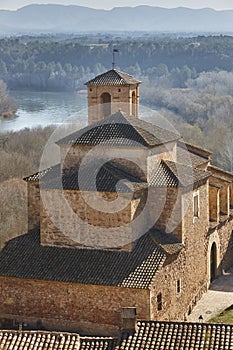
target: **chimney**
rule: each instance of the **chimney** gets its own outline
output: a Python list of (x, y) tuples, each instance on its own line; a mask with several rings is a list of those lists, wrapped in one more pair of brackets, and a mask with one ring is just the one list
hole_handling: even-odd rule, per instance
[(136, 308), (134, 307), (124, 307), (126, 308), (122, 308), (122, 332), (131, 333), (135, 333), (137, 330), (137, 319)]

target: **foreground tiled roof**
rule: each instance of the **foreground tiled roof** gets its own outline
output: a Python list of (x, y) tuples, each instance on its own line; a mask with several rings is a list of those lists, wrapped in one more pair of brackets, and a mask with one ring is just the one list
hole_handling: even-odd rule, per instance
[(118, 343), (118, 340), (110, 337), (80, 337), (80, 348), (76, 349), (79, 350), (115, 350)]
[[(18, 331), (14, 331), (2, 330), (0, 333), (0, 349), (3, 350), (40, 350), (44, 349), (49, 350), (78, 350), (80, 346), (80, 338), (78, 334), (66, 333), (51, 332), (39, 331), (24, 331), (22, 332)], [(97, 350), (102, 348), (100, 348), (93, 348)]]
[(85, 83), (85, 85), (131, 85), (138, 84), (141, 82), (132, 76), (126, 73), (119, 71), (115, 69), (113, 69), (97, 76), (91, 80)]
[(210, 177), (211, 173), (207, 171), (200, 170), (183, 164), (177, 163), (170, 161), (162, 161), (158, 167), (152, 177), (149, 184), (150, 186), (159, 187), (174, 187), (183, 186), (181, 187), (191, 186), (199, 182), (204, 181)]
[(116, 350), (161, 350), (233, 350), (233, 325), (213, 324), (202, 324), (178, 322), (152, 322), (154, 321), (146, 322), (142, 321), (138, 323), (138, 329), (136, 333), (130, 335), (128, 334), (123, 335), (119, 345)]
[(0, 331), (0, 343), (1, 349), (8, 350), (40, 350), (44, 349), (51, 350), (233, 350), (233, 325), (221, 324), (209, 324), (177, 322), (155, 321), (137, 321), (137, 331), (134, 333), (123, 333), (119, 339), (108, 337), (82, 337), (77, 334), (40, 331), (21, 331), (4, 330)]
[(73, 133), (58, 141), (57, 144), (78, 145), (83, 145), (94, 146), (98, 145), (130, 147), (141, 147), (139, 146), (150, 147), (157, 146), (165, 143), (178, 140), (180, 137), (179, 135), (155, 125), (132, 116), (130, 116), (121, 111), (120, 111), (110, 116)]
[[(161, 267), (169, 253), (175, 253), (183, 247), (178, 240), (171, 235), (166, 234), (165, 242), (161, 242), (161, 236), (158, 240), (157, 230), (154, 229), (137, 240), (134, 247), (131, 252), (126, 251), (108, 250), (104, 250), (81, 248), (68, 248), (41, 246), (39, 240), (39, 232), (35, 230), (22, 236), (9, 241), (0, 253), (0, 276), (4, 276), (33, 279), (67, 282), (102, 285), (110, 285), (133, 288), (149, 288), (152, 280), (160, 266)], [(174, 244), (174, 251), (168, 251), (164, 244), (169, 244), (170, 250)]]
[(116, 339), (109, 337), (83, 337), (76, 333), (59, 332), (37, 331), (28, 331), (0, 330), (0, 349), (3, 350), (114, 350), (118, 342)]

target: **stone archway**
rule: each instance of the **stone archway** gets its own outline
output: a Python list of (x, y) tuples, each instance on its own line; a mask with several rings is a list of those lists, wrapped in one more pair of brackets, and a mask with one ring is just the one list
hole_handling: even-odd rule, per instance
[(213, 282), (214, 278), (215, 280), (217, 276), (217, 247), (215, 242), (214, 241), (211, 247), (210, 258), (210, 282)]
[(102, 109), (101, 112), (103, 117), (107, 117), (107, 116), (111, 115), (111, 95), (108, 93), (106, 92), (102, 94), (100, 98), (101, 105)]
[(210, 283), (220, 275), (221, 275), (221, 268), (220, 263), (221, 259), (220, 254), (221, 249), (220, 248), (220, 239), (217, 231), (214, 231), (209, 237), (209, 239), (207, 251), (207, 284), (209, 288)]

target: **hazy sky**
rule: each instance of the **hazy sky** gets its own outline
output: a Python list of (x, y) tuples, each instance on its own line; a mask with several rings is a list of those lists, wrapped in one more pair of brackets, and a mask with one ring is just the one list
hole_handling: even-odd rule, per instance
[(218, 10), (227, 9), (233, 9), (233, 0), (0, 0), (0, 9), (16, 9), (29, 4), (36, 3), (44, 3), (42, 4), (51, 3), (56, 3), (68, 5), (72, 4), (75, 5), (79, 5), (96, 8), (103, 8), (108, 9), (119, 6), (129, 6), (146, 5), (166, 7), (172, 8), (182, 6), (193, 8), (199, 8), (208, 7), (213, 8)]

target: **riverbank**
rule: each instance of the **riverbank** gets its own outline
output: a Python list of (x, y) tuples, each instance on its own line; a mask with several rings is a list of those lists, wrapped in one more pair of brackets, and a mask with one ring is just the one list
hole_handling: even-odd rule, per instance
[(70, 117), (80, 121), (81, 126), (85, 123), (87, 119), (81, 111), (87, 107), (87, 100), (85, 94), (50, 92), (38, 92), (19, 90), (20, 91), (11, 90), (10, 93), (17, 103), (18, 107), (16, 114), (5, 118), (0, 117), (0, 132), (4, 133), (10, 131), (18, 131), (27, 128), (32, 129), (39, 126), (44, 127), (51, 125), (60, 125), (68, 123)]
[(16, 116), (17, 110), (14, 111), (10, 111), (1, 113), (0, 116), (0, 120), (9, 120), (17, 118), (17, 114)]

